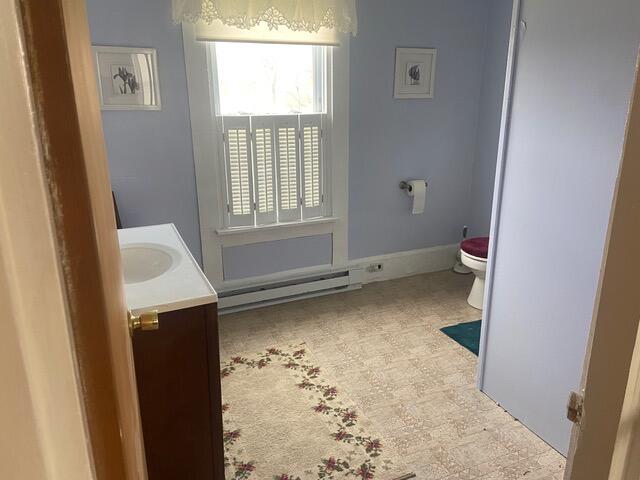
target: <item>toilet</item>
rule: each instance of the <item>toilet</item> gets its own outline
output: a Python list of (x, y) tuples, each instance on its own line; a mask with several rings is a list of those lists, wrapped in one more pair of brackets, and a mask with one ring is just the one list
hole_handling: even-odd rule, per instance
[(465, 265), (474, 273), (475, 279), (467, 300), (470, 305), (475, 308), (481, 310), (483, 309), (484, 293), (485, 277), (487, 261), (489, 237), (475, 237), (463, 241), (460, 246), (461, 250), (461, 262)]

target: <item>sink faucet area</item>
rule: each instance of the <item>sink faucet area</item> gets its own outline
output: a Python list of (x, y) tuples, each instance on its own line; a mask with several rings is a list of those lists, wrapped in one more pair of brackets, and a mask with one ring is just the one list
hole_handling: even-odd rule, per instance
[(217, 300), (216, 292), (210, 284), (173, 224), (164, 224), (151, 226), (123, 229), (118, 231), (124, 277), (125, 291), (128, 306), (132, 313), (137, 314), (152, 310), (167, 312), (210, 303)]

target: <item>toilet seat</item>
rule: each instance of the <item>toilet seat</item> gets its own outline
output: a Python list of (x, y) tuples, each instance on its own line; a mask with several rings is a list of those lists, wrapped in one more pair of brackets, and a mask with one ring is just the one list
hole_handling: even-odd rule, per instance
[(488, 251), (489, 237), (475, 237), (462, 241), (460, 247), (462, 252), (473, 258), (477, 260), (482, 260), (486, 261), (488, 255)]

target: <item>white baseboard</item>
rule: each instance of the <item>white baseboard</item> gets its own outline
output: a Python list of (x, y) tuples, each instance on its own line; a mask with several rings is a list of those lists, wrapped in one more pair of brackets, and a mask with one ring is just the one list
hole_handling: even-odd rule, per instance
[[(446, 270), (454, 266), (458, 244), (451, 244), (426, 248), (355, 259), (349, 262), (350, 267), (362, 267), (363, 284), (420, 274)], [(381, 271), (369, 271), (368, 267), (380, 264), (384, 267)]]

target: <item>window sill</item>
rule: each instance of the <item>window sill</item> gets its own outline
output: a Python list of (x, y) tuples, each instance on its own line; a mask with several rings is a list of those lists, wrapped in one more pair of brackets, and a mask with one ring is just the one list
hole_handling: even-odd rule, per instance
[(233, 246), (300, 237), (329, 233), (333, 233), (334, 225), (339, 219), (336, 217), (319, 217), (317, 218), (301, 221), (280, 223), (247, 227), (236, 227), (217, 229), (216, 232), (219, 238), (220, 242), (223, 246)]

